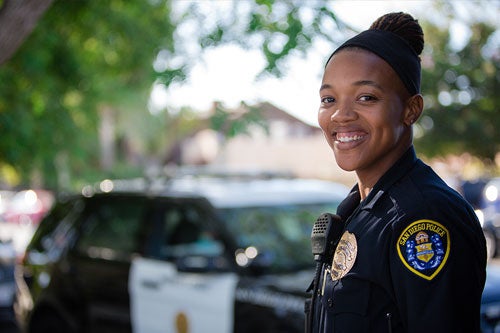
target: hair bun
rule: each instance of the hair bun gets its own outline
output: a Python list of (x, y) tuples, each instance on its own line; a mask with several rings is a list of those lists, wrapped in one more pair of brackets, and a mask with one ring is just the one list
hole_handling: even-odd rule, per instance
[(391, 32), (398, 35), (408, 42), (408, 43), (419, 56), (424, 48), (424, 36), (423, 31), (419, 23), (409, 14), (401, 12), (395, 12), (393, 13), (389, 13), (382, 16), (372, 23), (370, 27), (371, 30), (382, 30)]

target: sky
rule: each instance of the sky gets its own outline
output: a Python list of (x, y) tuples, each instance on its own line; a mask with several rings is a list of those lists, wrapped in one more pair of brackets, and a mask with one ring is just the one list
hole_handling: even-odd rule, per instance
[[(288, 60), (288, 70), (285, 76), (279, 79), (271, 77), (257, 80), (256, 76), (265, 67), (265, 60), (258, 50), (248, 51), (231, 44), (206, 51), (203, 57), (193, 68), (186, 82), (173, 84), (167, 89), (159, 85), (153, 89), (151, 102), (154, 110), (166, 106), (170, 111), (186, 106), (204, 113), (210, 109), (214, 101), (222, 102), (226, 108), (237, 107), (241, 101), (251, 104), (267, 101), (309, 124), (317, 125), (317, 111), (319, 104), (319, 89), (324, 62), (332, 51), (331, 45), (326, 46), (319, 43), (312, 46), (306, 57), (293, 57)], [(332, 6), (336, 15), (356, 29), (366, 30), (372, 22), (385, 13), (393, 11), (405, 11), (417, 18), (431, 19), (428, 9), (433, 4), (425, 0), (401, 1), (369, 1), (333, 1)], [(468, 32), (460, 26), (452, 26), (458, 36), (464, 37)]]

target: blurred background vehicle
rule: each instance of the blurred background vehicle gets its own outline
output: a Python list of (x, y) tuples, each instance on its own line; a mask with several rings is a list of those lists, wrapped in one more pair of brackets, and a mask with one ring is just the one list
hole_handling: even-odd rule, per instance
[(481, 195), (480, 206), (476, 211), (483, 227), (487, 243), (489, 258), (497, 257), (499, 253), (500, 237), (500, 176), (489, 180), (485, 185)]
[(27, 190), (4, 190), (0, 191), (0, 331), (5, 333), (18, 331), (14, 313), (14, 308), (16, 291), (15, 272), (16, 264), (24, 253), (26, 247), (37, 227), (39, 222), (50, 208), (53, 202), (53, 196), (50, 191), (26, 189)]
[[(42, 220), (27, 249), (16, 276), (17, 283), (16, 314), (22, 328), (29, 333), (60, 332), (157, 332), (187, 328), (192, 332), (303, 332), (305, 287), (311, 282), (314, 267), (310, 247), (310, 232), (315, 219), (323, 212), (335, 212), (336, 207), (348, 192), (348, 188), (337, 183), (293, 178), (288, 175), (268, 173), (223, 173), (189, 170), (172, 178), (150, 181), (144, 179), (104, 181), (97, 185), (83, 188), (81, 195), (60, 196), (47, 217)], [(490, 261), (481, 310), (482, 333), (498, 332), (500, 317), (500, 266)]]
[(2, 218), (5, 222), (22, 224), (24, 225), (37, 224), (43, 217), (51, 207), (53, 200), (53, 196), (51, 192), (40, 189), (27, 189), (9, 193), (9, 195), (4, 195), (4, 199), (3, 208), (1, 212)]
[(50, 213), (41, 223), (28, 247), (17, 278), (18, 286), (17, 313), (21, 323), (29, 333), (86, 331), (91, 332), (160, 332), (188, 327), (190, 332), (302, 332), (304, 325), (303, 311), (305, 291), (313, 276), (314, 263), (311, 254), (310, 235), (313, 222), (322, 212), (334, 212), (349, 189), (337, 183), (267, 174), (212, 174), (187, 174), (161, 182), (127, 181), (103, 181), (97, 189), (89, 186), (79, 195), (59, 199)]
[(53, 203), (54, 199), (53, 193), (49, 191), (41, 189), (25, 189), (23, 190), (18, 190), (0, 191), (0, 239), (3, 239), (4, 241), (11, 240), (17, 256), (23, 255), (25, 249), (40, 221), (50, 209)]
[(481, 310), (481, 333), (495, 333), (500, 332), (500, 266), (498, 263), (492, 264), (491, 261), (487, 268), (487, 277), (484, 290), (483, 292)]
[(9, 205), (10, 201), (15, 194), (15, 191), (7, 190), (1, 190), (0, 193), (0, 220), (5, 220), (4, 215), (7, 210), (7, 208)]
[(16, 253), (13, 244), (11, 240), (7, 241), (0, 239), (0, 329), (2, 332), (6, 332), (10, 329), (14, 329), (16, 326), (13, 306), (16, 293), (15, 281), (15, 277)]
[(490, 178), (482, 177), (484, 178), (479, 178), (468, 180), (461, 181), (459, 187), (459, 191), (464, 197), (472, 206), (475, 210), (480, 209), (483, 203), (483, 192), (486, 185), (489, 182)]

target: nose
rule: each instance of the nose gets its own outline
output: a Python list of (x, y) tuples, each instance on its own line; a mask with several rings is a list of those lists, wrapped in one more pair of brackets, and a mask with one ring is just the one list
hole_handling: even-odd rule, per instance
[(356, 118), (356, 114), (352, 109), (352, 108), (346, 105), (342, 105), (344, 106), (338, 108), (331, 114), (330, 119), (333, 122), (337, 122), (341, 123), (351, 121), (355, 119)]

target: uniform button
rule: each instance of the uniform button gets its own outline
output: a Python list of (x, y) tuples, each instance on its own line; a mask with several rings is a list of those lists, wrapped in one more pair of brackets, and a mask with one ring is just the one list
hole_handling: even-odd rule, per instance
[(328, 298), (327, 303), (329, 307), (332, 307), (333, 306), (333, 302), (332, 298)]

